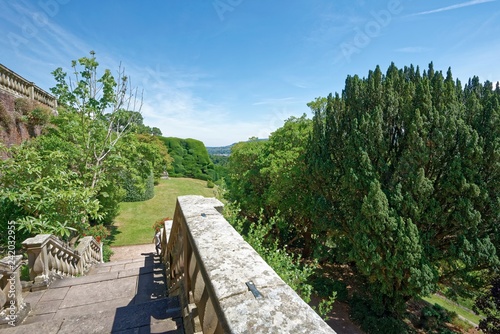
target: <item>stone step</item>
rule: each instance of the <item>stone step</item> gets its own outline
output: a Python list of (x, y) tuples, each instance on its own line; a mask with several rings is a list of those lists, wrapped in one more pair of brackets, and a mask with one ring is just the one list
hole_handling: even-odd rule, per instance
[(29, 318), (22, 325), (1, 330), (2, 334), (30, 334), (34, 333), (55, 334), (94, 333), (118, 333), (122, 334), (143, 333), (184, 333), (182, 321), (181, 308), (178, 299), (174, 297), (169, 297), (143, 303), (127, 305), (109, 310), (105, 310), (95, 307), (93, 313), (77, 314), (40, 321), (30, 322)]
[(108, 273), (119, 272), (124, 272), (128, 271), (132, 273), (141, 271), (142, 272), (150, 271), (153, 268), (163, 267), (159, 259), (159, 257), (150, 255), (144, 259), (124, 260), (97, 264), (92, 267), (87, 274), (87, 276), (91, 275)]
[(164, 273), (164, 268), (158, 257), (151, 253), (140, 259), (126, 260), (100, 264), (96, 265), (87, 276), (60, 279), (53, 282), (48, 289), (29, 293), (25, 295), (25, 301), (30, 304), (31, 312), (20, 326), (13, 328), (8, 328), (6, 333), (61, 333), (78, 332), (105, 333), (109, 332), (124, 333), (152, 333), (157, 332), (182, 333), (182, 319), (178, 298), (167, 297)]

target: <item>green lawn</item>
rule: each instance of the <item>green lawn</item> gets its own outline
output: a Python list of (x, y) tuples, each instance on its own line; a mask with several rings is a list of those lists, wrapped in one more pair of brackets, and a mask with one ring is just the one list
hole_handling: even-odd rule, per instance
[(149, 200), (141, 202), (121, 203), (119, 214), (114, 221), (114, 226), (111, 238), (111, 246), (119, 246), (152, 243), (154, 232), (151, 226), (158, 220), (167, 217), (173, 217), (177, 197), (184, 195), (201, 195), (207, 197), (214, 197), (214, 189), (207, 188), (207, 182), (199, 180), (184, 178), (172, 178), (165, 180), (161, 180), (160, 184), (155, 187), (155, 197)]
[(436, 303), (442, 307), (449, 311), (455, 312), (459, 315), (469, 320), (476, 324), (478, 324), (481, 319), (480, 316), (470, 312), (448, 300), (443, 298), (441, 298), (435, 295), (432, 295), (427, 297), (421, 298), (432, 305)]

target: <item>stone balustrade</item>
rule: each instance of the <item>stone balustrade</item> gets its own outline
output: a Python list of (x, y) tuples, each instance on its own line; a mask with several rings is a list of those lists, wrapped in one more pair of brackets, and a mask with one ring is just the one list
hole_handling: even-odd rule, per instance
[(46, 288), (54, 278), (68, 276), (73, 276), (82, 275), (86, 273), (92, 264), (102, 262), (102, 246), (93, 237), (89, 236), (80, 239), (79, 243), (75, 250), (72, 249), (53, 235), (45, 234), (41, 234), (23, 241), (23, 246), (27, 251), (30, 274), (30, 278), (33, 282), (32, 291), (36, 290)]
[(22, 321), (29, 312), (29, 306), (24, 301), (22, 291), (20, 276), (20, 268), (22, 264), (22, 255), (12, 255), (0, 260), (0, 326), (3, 325), (8, 324), (12, 326), (22, 322)]
[(57, 100), (54, 96), (42, 89), (37, 86), (32, 82), (28, 81), (24, 78), (1, 64), (0, 65), (0, 89), (4, 90), (17, 96), (31, 99), (49, 107), (55, 110), (57, 107)]
[(179, 295), (183, 307), (184, 325), (187, 332), (220, 333), (335, 333), (275, 272), (221, 215), (223, 204), (214, 198), (206, 198), (199, 196), (182, 196), (177, 199), (177, 204), (169, 238), (167, 243), (167, 228), (163, 229), (161, 258), (166, 265), (168, 287), (170, 295)]

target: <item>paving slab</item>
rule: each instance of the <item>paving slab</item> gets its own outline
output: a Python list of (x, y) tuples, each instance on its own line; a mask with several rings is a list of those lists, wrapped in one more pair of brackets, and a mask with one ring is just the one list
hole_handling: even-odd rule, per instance
[(138, 305), (133, 305), (117, 308), (116, 310), (98, 311), (91, 314), (76, 316), (64, 319), (58, 334), (74, 334), (76, 328), (82, 329), (82, 332), (89, 333), (116, 333), (125, 332), (136, 333), (144, 332), (153, 333), (153, 327), (157, 333), (183, 333), (182, 328), (181, 310), (177, 299), (168, 298)]
[(47, 322), (52, 320), (53, 318), (54, 320), (54, 313), (47, 313), (49, 314), (34, 315), (30, 314), (24, 321), (22, 324), (22, 326), (33, 323), (40, 322)]
[(23, 334), (28, 333), (55, 333), (59, 334), (70, 333), (120, 333), (124, 334), (135, 333), (183, 333), (181, 309), (178, 299), (167, 297), (164, 274), (164, 266), (152, 252), (142, 252), (137, 258), (120, 260), (116, 262), (98, 264), (90, 270), (88, 276), (61, 279), (54, 281), (47, 290), (32, 292), (25, 295), (25, 299), (32, 307), (32, 311), (23, 324), (14, 328), (8, 328), (5, 333)]
[(63, 302), (60, 307), (65, 308), (89, 304), (93, 304), (104, 301), (109, 300), (127, 297), (133, 298), (136, 291), (137, 277), (128, 277), (120, 279), (100, 281), (89, 284), (84, 284), (72, 286), (68, 292)]
[(64, 287), (60, 288), (53, 288), (45, 290), (42, 297), (41, 296), (40, 301), (45, 301), (60, 300), (64, 299), (66, 295), (69, 290), (69, 287)]
[(50, 288), (70, 287), (72, 286), (88, 284), (98, 282), (109, 280), (114, 280), (118, 278), (118, 272), (111, 273), (107, 273), (98, 275), (94, 275), (84, 276), (72, 278), (66, 278), (55, 281), (51, 283)]
[(39, 315), (53, 313), (57, 312), (63, 300), (51, 300), (47, 301), (42, 301), (38, 302), (34, 307), (32, 304), (32, 310), (30, 314), (37, 315)]
[(108, 301), (72, 307), (60, 309), (54, 314), (53, 319), (63, 319), (76, 316), (80, 316), (84, 314), (89, 314), (94, 313), (98, 310), (113, 310), (120, 307), (125, 307), (131, 303), (131, 298), (120, 298)]
[(59, 331), (63, 321), (44, 321), (40, 322), (25, 324), (19, 326), (3, 329), (1, 330), (3, 334), (32, 334), (36, 333), (45, 334), (57, 334)]
[(39, 291), (31, 292), (23, 295), (24, 300), (25, 302), (30, 304), (31, 305), (36, 305), (40, 300), (44, 294), (47, 290), (41, 290)]

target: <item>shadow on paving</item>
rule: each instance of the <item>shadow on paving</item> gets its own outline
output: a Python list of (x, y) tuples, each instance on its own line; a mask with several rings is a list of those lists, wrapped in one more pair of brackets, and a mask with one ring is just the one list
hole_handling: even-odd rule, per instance
[(117, 308), (114, 319), (112, 329), (112, 333), (182, 333), (182, 319), (180, 316), (180, 306), (177, 298), (167, 298), (166, 292), (165, 279), (163, 273), (163, 265), (160, 263), (159, 258), (152, 253), (141, 253), (144, 257), (144, 266), (140, 268), (137, 281), (136, 294), (127, 306)]

